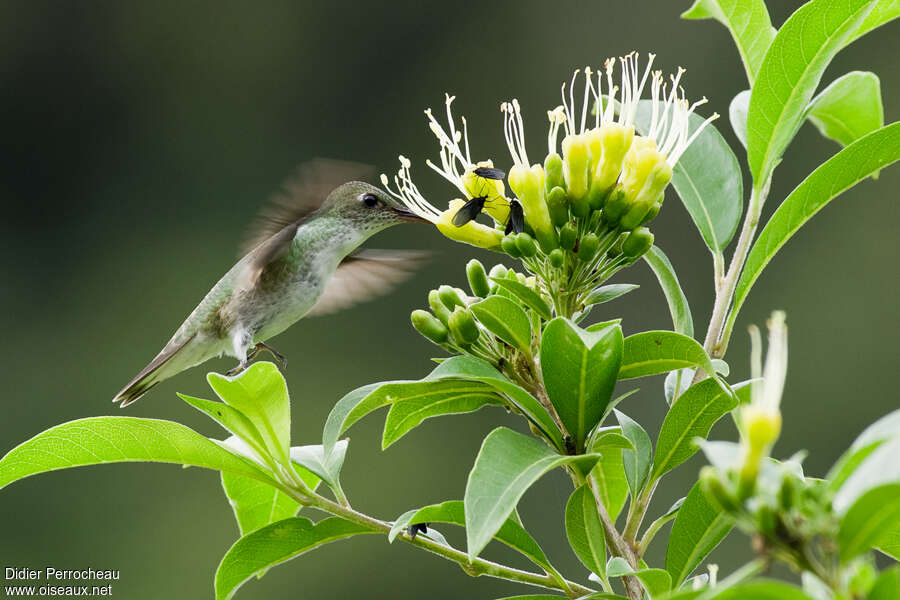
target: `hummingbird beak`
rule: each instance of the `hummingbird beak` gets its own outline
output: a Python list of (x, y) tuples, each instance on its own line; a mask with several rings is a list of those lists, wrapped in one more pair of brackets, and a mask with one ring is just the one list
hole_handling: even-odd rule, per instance
[(431, 223), (430, 221), (405, 208), (391, 208), (402, 220), (412, 222)]

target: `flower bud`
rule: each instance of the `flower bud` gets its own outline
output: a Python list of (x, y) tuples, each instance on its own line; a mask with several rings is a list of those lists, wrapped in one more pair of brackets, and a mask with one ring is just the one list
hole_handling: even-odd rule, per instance
[(440, 294), (438, 290), (430, 290), (428, 297), (429, 306), (434, 314), (445, 326), (448, 324), (450, 312), (441, 299)]
[(447, 285), (441, 285), (438, 289), (439, 296), (441, 301), (448, 310), (452, 310), (456, 307), (461, 307), (465, 308), (467, 305), (463, 296), (458, 289)]
[(590, 162), (588, 142), (584, 135), (570, 134), (564, 138), (562, 143), (563, 155), (563, 170), (567, 188), (570, 197), (573, 201), (584, 198), (587, 193), (589, 184), (588, 173)]
[[(488, 274), (489, 279), (504, 277), (506, 275), (507, 269), (504, 265), (498, 263), (491, 268)], [(496, 284), (492, 284), (492, 291)]]
[(594, 232), (588, 232), (581, 237), (578, 249), (578, 256), (582, 261), (587, 262), (594, 258), (599, 247), (599, 238)]
[(577, 198), (570, 198), (571, 211), (574, 216), (582, 219), (588, 217), (590, 214), (591, 208), (587, 194)]
[(522, 257), (532, 257), (536, 255), (537, 249), (533, 238), (523, 231), (515, 236), (517, 248)]
[(564, 265), (565, 256), (563, 250), (558, 248), (551, 252), (549, 256), (550, 264), (555, 268), (560, 268)]
[(656, 144), (652, 139), (640, 137), (635, 139), (631, 149), (626, 156), (622, 174), (622, 186), (629, 198), (635, 203), (647, 205), (648, 209), (664, 190), (672, 178), (672, 169), (662, 154), (656, 149)]
[(411, 320), (412, 324), (417, 331), (425, 337), (435, 343), (441, 344), (447, 341), (449, 333), (447, 327), (440, 320), (430, 313), (424, 310), (418, 309), (411, 312)]
[(577, 237), (577, 229), (572, 222), (567, 223), (561, 228), (559, 236), (560, 240), (560, 246), (566, 250), (572, 250), (574, 249)]
[(647, 227), (639, 227), (630, 233), (624, 241), (622, 245), (622, 253), (629, 258), (636, 258), (642, 256), (653, 245), (654, 239), (653, 233)]
[(521, 258), (521, 254), (517, 246), (516, 241), (516, 234), (509, 234), (504, 236), (501, 243), (502, 250), (509, 255), (514, 258)]
[(610, 258), (614, 258), (621, 255), (623, 251), (623, 245), (625, 240), (630, 234), (626, 232), (621, 234), (620, 234), (616, 240), (607, 252), (607, 256)]
[(716, 469), (708, 465), (702, 468), (699, 475), (699, 484), (701, 489), (708, 499), (719, 505), (726, 512), (735, 512), (741, 507), (736, 499), (726, 488), (723, 484)]
[(648, 223), (658, 215), (661, 209), (662, 201), (661, 203), (661, 197), (658, 201), (653, 204), (641, 222), (642, 225)]
[(500, 249), (500, 244), (503, 236), (502, 232), (473, 220), (460, 227), (453, 224), (452, 219), (460, 208), (466, 203), (462, 200), (456, 199), (449, 202), (449, 208), (440, 215), (435, 225), (442, 234), (451, 239), (469, 244), (474, 246), (496, 251)]
[(596, 211), (600, 210), (604, 207), (609, 192), (609, 188), (602, 188), (596, 185), (591, 185), (587, 198), (591, 211)]
[(621, 186), (616, 186), (609, 195), (603, 208), (602, 217), (605, 224), (612, 225), (617, 225), (622, 216), (625, 214), (630, 206), (630, 200), (623, 190)]
[(547, 253), (557, 246), (556, 232), (550, 217), (549, 210), (544, 198), (544, 172), (542, 167), (536, 163), (530, 169), (520, 164), (516, 164), (510, 170), (508, 178), (510, 185), (522, 205), (527, 225), (531, 227), (542, 249)]
[(466, 266), (466, 273), (470, 288), (474, 295), (483, 298), (487, 297), (490, 293), (490, 287), (484, 267), (482, 263), (476, 259), (471, 259)]
[(549, 191), (547, 198), (548, 209), (550, 214), (551, 220), (556, 227), (562, 227), (569, 219), (569, 213), (568, 200), (566, 192), (562, 187), (556, 186)]
[(556, 187), (561, 187), (565, 185), (563, 173), (563, 161), (559, 154), (554, 152), (546, 156), (544, 163), (544, 170), (546, 174), (545, 191), (549, 192)]
[(757, 520), (760, 533), (768, 537), (772, 537), (775, 533), (776, 529), (777, 518), (775, 513), (769, 505), (762, 503), (757, 510)]
[(607, 191), (616, 183), (622, 170), (624, 160), (632, 144), (634, 137), (634, 127), (628, 127), (614, 123), (605, 123), (598, 129), (593, 130), (590, 134), (591, 172), (592, 177), (591, 186), (600, 192)]
[(458, 307), (450, 314), (449, 328), (455, 340), (462, 345), (469, 345), (477, 341), (480, 331), (472, 313), (467, 309)]
[[(509, 205), (505, 197), (505, 186), (502, 180), (489, 179), (477, 176), (472, 169), (467, 169), (460, 179), (469, 198), (487, 196), (484, 210), (493, 218), (496, 223), (505, 224), (509, 215)], [(484, 167), (494, 168), (493, 162), (488, 160), (476, 163), (475, 168)]]

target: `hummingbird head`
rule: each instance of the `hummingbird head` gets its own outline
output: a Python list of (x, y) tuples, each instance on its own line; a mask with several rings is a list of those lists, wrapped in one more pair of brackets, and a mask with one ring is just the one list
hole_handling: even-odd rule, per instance
[(333, 216), (350, 222), (361, 231), (373, 233), (399, 223), (408, 222), (429, 222), (413, 213), (394, 199), (391, 195), (379, 188), (363, 182), (353, 181), (341, 185), (332, 191), (318, 212), (323, 215)]

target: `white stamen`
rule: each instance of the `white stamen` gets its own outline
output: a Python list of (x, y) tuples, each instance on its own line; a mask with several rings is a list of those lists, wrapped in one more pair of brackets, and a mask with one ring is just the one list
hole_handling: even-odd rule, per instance
[(425, 199), (411, 179), (410, 170), (411, 162), (401, 154), (399, 158), (401, 166), (394, 178), (395, 190), (391, 189), (387, 175), (381, 174), (380, 179), (386, 190), (412, 212), (417, 215), (433, 223), (437, 221), (441, 213)]

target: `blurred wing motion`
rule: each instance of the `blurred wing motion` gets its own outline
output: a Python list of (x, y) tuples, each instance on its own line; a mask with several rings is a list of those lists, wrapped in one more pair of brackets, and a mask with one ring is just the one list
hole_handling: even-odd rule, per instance
[(355, 304), (367, 301), (388, 293), (393, 287), (406, 280), (428, 260), (429, 254), (425, 252), (413, 251), (363, 250), (348, 256), (339, 266), (323, 291), (319, 299), (306, 316), (316, 316), (329, 314), (345, 309)]

